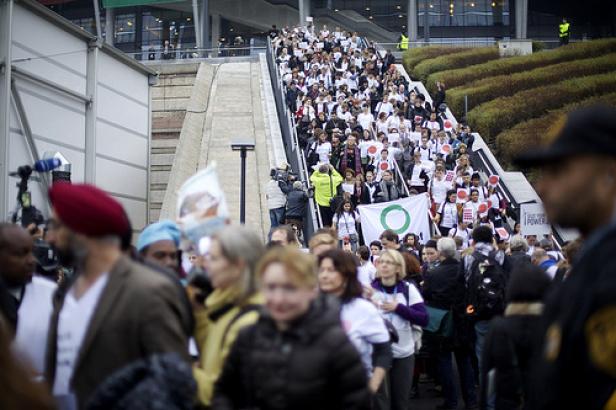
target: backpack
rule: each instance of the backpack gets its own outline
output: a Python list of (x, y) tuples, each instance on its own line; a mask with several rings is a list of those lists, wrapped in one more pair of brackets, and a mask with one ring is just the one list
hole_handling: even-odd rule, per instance
[(467, 271), (469, 275), (467, 281), (467, 307), (466, 314), (477, 320), (488, 320), (497, 315), (501, 315), (505, 307), (505, 292), (507, 277), (503, 268), (495, 258), (495, 251), (486, 256), (478, 251), (472, 254), (473, 259), (470, 267)]

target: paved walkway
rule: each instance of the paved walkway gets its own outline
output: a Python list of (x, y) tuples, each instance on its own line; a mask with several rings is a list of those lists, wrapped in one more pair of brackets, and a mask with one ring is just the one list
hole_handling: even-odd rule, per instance
[(216, 163), (219, 176), (228, 203), (232, 221), (239, 223), (240, 167), (240, 153), (230, 150), (231, 139), (238, 137), (250, 137), (255, 139), (256, 151), (248, 153), (246, 176), (246, 225), (252, 228), (265, 238), (269, 224), (269, 217), (264, 195), (261, 190), (269, 180), (269, 164), (262, 105), (262, 98), (260, 84), (260, 67), (258, 62), (234, 62), (217, 65), (210, 93), (198, 168), (201, 169), (213, 162)]

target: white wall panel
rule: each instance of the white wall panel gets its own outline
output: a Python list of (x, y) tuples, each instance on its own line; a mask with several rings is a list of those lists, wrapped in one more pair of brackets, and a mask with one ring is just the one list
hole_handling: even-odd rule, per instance
[(142, 74), (130, 69), (108, 55), (102, 54), (99, 60), (99, 76), (98, 81), (108, 87), (116, 90), (148, 105), (148, 83), (147, 78)]
[(55, 93), (46, 88), (35, 85), (25, 80), (18, 80), (18, 88), (33, 134), (81, 149), (85, 149), (85, 106), (83, 102)]
[(117, 197), (116, 199), (122, 204), (128, 215), (131, 222), (132, 228), (134, 230), (142, 230), (146, 225), (147, 204), (145, 202), (132, 200), (127, 198)]
[(104, 122), (98, 120), (96, 129), (97, 137), (97, 142), (96, 146), (97, 153), (122, 160), (128, 162), (145, 167), (147, 166), (148, 154), (148, 139), (140, 137), (123, 129), (118, 128)]
[(113, 193), (139, 198), (147, 199), (147, 171), (139, 169), (123, 164), (99, 157), (96, 160), (96, 185)]
[(148, 136), (148, 122), (143, 120), (149, 117), (148, 108), (106, 88), (99, 85), (97, 89), (98, 101), (98, 117), (117, 124), (140, 134), (144, 136)]
[(86, 58), (87, 46), (84, 41), (50, 24), (45, 20), (30, 12), (17, 3), (14, 8), (12, 60), (30, 57), (36, 57), (31, 60), (17, 63), (17, 66), (51, 81), (62, 84), (75, 91), (85, 94), (86, 84), (85, 74), (86, 70)]
[[(136, 230), (144, 229), (147, 217), (150, 108), (148, 74), (115, 57), (110, 51), (103, 49), (98, 51), (96, 101), (93, 109), (96, 115), (95, 140), (95, 184), (114, 195), (124, 206)], [(14, 8), (12, 38), (12, 59), (16, 69), (31, 73), (80, 94), (86, 95), (87, 53), (87, 40), (58, 24), (53, 17), (43, 17), (29, 9), (28, 5), (16, 3)], [(85, 178), (86, 142), (86, 106), (85, 102), (66, 95), (60, 91), (27, 79), (15, 77), (17, 86), (39, 155), (43, 155), (46, 151), (60, 152), (72, 164), (72, 182), (83, 182)], [(9, 167), (13, 172), (19, 166), (32, 163), (32, 158), (15, 111), (12, 106), (10, 122), (10, 137), (8, 142), (10, 157)], [(33, 203), (46, 212), (46, 193), (38, 183), (32, 183)], [(7, 192), (2, 192), (13, 206), (17, 192), (13, 178)]]

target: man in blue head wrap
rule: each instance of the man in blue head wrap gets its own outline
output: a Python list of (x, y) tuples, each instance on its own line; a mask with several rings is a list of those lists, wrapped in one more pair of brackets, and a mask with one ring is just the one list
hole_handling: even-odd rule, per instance
[(150, 225), (144, 229), (139, 237), (137, 244), (137, 250), (144, 261), (158, 265), (176, 272), (179, 270), (179, 255), (180, 231), (177, 225), (173, 222), (168, 220), (158, 222)]

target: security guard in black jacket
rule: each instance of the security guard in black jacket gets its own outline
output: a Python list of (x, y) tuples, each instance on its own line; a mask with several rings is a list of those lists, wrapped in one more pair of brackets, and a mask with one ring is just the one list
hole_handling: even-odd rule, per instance
[(548, 296), (543, 316), (544, 326), (538, 346), (534, 385), (536, 389), (531, 398), (532, 409), (616, 409), (616, 141), (616, 109), (604, 106), (594, 106), (573, 112), (559, 122), (551, 134), (555, 138), (549, 146), (526, 153), (519, 157), (517, 163), (523, 167), (538, 166), (542, 168), (542, 176), (536, 187), (543, 201), (548, 218), (552, 224), (578, 229), (585, 242), (569, 277)]

